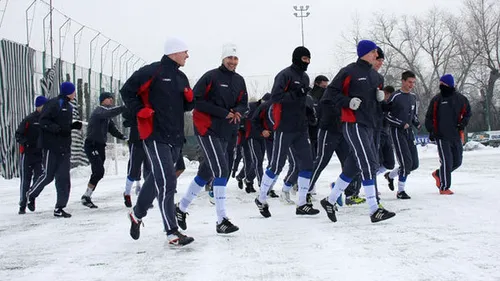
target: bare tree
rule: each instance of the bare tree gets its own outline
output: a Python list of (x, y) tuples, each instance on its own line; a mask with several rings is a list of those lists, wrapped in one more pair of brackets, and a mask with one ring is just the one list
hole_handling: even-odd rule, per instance
[[(495, 0), (465, 0), (465, 14), (467, 23), (470, 28), (471, 35), (475, 35), (480, 51), (479, 57), (480, 65), (489, 71), (487, 80), (484, 80), (484, 77), (476, 77), (478, 83), (482, 84), (480, 91), (484, 100), (485, 120), (488, 130), (491, 130), (491, 111), (497, 112), (492, 102), (496, 80), (500, 79), (500, 3)], [(479, 69), (479, 76), (482, 76), (481, 71)], [(497, 118), (498, 114), (492, 115)]]

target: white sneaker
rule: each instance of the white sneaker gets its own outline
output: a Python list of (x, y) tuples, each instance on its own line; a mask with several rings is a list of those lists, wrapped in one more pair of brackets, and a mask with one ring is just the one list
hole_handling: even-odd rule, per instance
[(295, 203), (292, 199), (291, 201), (290, 194), (290, 193), (291, 192), (282, 190), (281, 195), (280, 197), (283, 202), (284, 203), (290, 205), (295, 205)]

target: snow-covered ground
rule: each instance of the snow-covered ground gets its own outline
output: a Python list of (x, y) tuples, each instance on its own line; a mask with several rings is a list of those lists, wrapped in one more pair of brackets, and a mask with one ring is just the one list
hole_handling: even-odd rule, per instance
[[(255, 195), (249, 195), (238, 189), (234, 180), (229, 181), (227, 204), (230, 218), (241, 230), (229, 236), (217, 235), (215, 231), (215, 209), (209, 203), (205, 192), (195, 200), (189, 212), (187, 233), (195, 238), (195, 242), (183, 248), (168, 245), (156, 205), (145, 219), (140, 238), (137, 242), (130, 238), (127, 211), (122, 201), (126, 162), (119, 161), (119, 175), (114, 175), (112, 161), (108, 166), (110, 171), (98, 186), (93, 198), (99, 209), (88, 209), (79, 203), (91, 170), (87, 167), (72, 170), (72, 192), (67, 210), (74, 216), (70, 219), (54, 218), (52, 214), (55, 197), (54, 184), (47, 186), (37, 201), (37, 212), (18, 215), (19, 180), (0, 180), (1, 199), (0, 212), (0, 280), (259, 280), (460, 280), (500, 280), (500, 172), (500, 149), (487, 148), (464, 152), (464, 165), (453, 174), (453, 196), (439, 196), (430, 173), (439, 165), (435, 146), (420, 149), (420, 168), (409, 177), (406, 188), (412, 200), (398, 201), (385, 184), (380, 187), (385, 208), (397, 212), (396, 218), (375, 225), (369, 221), (367, 205), (343, 207), (338, 214), (338, 223), (329, 222), (323, 209), (317, 217), (296, 217), (294, 206), (284, 205), (277, 199), (270, 199), (272, 218), (262, 219), (253, 201)], [(334, 159), (324, 172), (318, 185), (319, 198), (327, 195), (329, 183), (339, 174), (339, 163)], [(179, 180), (178, 190), (181, 196), (196, 172), (196, 163), (191, 163)]]

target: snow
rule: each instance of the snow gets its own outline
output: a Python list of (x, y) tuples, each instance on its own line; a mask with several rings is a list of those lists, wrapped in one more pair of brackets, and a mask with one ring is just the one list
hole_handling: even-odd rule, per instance
[[(109, 170), (93, 196), (98, 209), (88, 209), (79, 203), (91, 170), (87, 167), (72, 170), (72, 192), (67, 210), (74, 216), (70, 219), (54, 218), (52, 214), (55, 197), (54, 184), (47, 186), (37, 201), (37, 211), (22, 216), (17, 214), (19, 180), (0, 180), (3, 203), (0, 207), (0, 280), (325, 280), (500, 280), (500, 191), (497, 187), (500, 177), (500, 149), (482, 149), (464, 152), (464, 165), (453, 174), (453, 196), (439, 196), (430, 173), (439, 165), (435, 146), (420, 147), (420, 168), (409, 176), (406, 189), (412, 200), (398, 201), (379, 176), (382, 202), (386, 208), (397, 213), (396, 218), (375, 225), (370, 222), (366, 205), (344, 207), (339, 210), (337, 223), (330, 222), (323, 209), (316, 217), (296, 217), (294, 206), (282, 204), (278, 199), (269, 199), (272, 218), (262, 218), (253, 202), (255, 195), (249, 195), (238, 189), (234, 179), (229, 181), (227, 205), (229, 216), (241, 230), (228, 236), (217, 235), (215, 231), (215, 208), (209, 203), (205, 191), (195, 200), (189, 210), (187, 234), (195, 237), (195, 242), (183, 248), (168, 245), (157, 206), (144, 218), (145, 227), (141, 229), (141, 238), (137, 241), (132, 240), (128, 233), (130, 225), (122, 198), (126, 167), (126, 161), (120, 157), (118, 175), (114, 175), (114, 162), (108, 163)], [(339, 172), (339, 165), (335, 157), (318, 182), (318, 200), (328, 194), (330, 181), (335, 180)], [(187, 162), (187, 169), (179, 179), (178, 194), (182, 196), (196, 172), (197, 162)]]

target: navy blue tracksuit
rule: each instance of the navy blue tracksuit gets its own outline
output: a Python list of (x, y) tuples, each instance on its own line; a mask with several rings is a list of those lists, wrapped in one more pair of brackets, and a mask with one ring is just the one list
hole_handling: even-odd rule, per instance
[(438, 173), (440, 180), (440, 190), (445, 190), (450, 188), (451, 184), (451, 173), (461, 166), (463, 149), (460, 133), (467, 125), (472, 114), (468, 98), (452, 89), (447, 92), (442, 92), (431, 99), (426, 115), (425, 125), (430, 134), (430, 139), (435, 139), (438, 146), (438, 151), (441, 164)]
[(41, 129), (41, 141), (43, 152), (43, 157), (42, 162), (43, 168), (43, 172), (29, 190), (27, 194), (28, 201), (33, 201), (41, 193), (45, 186), (55, 179), (55, 184), (57, 192), (57, 199), (55, 207), (57, 209), (65, 208), (69, 199), (71, 185), (70, 180), (71, 135), (72, 125), (72, 116), (73, 108), (68, 97), (64, 95), (59, 95), (58, 97), (50, 99), (44, 106), (40, 115), (39, 122)]
[(179, 70), (179, 65), (167, 56), (163, 56), (160, 62), (156, 62), (143, 67), (137, 71), (129, 78), (120, 91), (122, 99), (129, 110), (132, 116), (137, 116), (138, 130), (143, 140), (143, 146), (151, 168), (151, 176), (146, 178), (133, 211), (136, 217), (140, 219), (146, 216), (148, 209), (156, 196), (158, 200), (161, 215), (168, 235), (178, 230), (175, 214), (174, 194), (177, 184), (174, 164), (178, 159), (180, 150), (184, 142), (184, 112), (193, 109), (193, 97), (186, 74)]
[(203, 75), (194, 87), (194, 92), (196, 100), (193, 118), (195, 133), (198, 137), (198, 141), (204, 152), (205, 157), (199, 167), (198, 176), (202, 179), (207, 182), (213, 178), (223, 178), (227, 179), (229, 176), (229, 166), (226, 149), (233, 133), (236, 129), (234, 124), (228, 123), (231, 121), (225, 117), (232, 111), (239, 112), (243, 117), (248, 109), (248, 97), (244, 80), (239, 74), (228, 70), (223, 65), (218, 68), (209, 71)]
[[(361, 171), (363, 181), (370, 181), (375, 179), (376, 173), (376, 169), (378, 169), (378, 151), (375, 146), (374, 139), (374, 129), (376, 126), (376, 120), (378, 103), (376, 99), (376, 92), (383, 84), (379, 74), (373, 70), (371, 64), (358, 58), (358, 61), (343, 68), (332, 81), (328, 87), (322, 99), (322, 103), (326, 103), (341, 108), (341, 117), (343, 134), (350, 147), (350, 154), (347, 158), (343, 168), (343, 174), (351, 179)], [(356, 111), (349, 108), (350, 100), (355, 97), (362, 101), (359, 108)]]
[(271, 113), (274, 133), (273, 138), (273, 153), (268, 168), (274, 175), (278, 175), (285, 163), (286, 157), (290, 147), (297, 158), (299, 170), (310, 173), (312, 170), (312, 156), (308, 132), (308, 126), (306, 118), (306, 97), (309, 86), (309, 78), (306, 73), (301, 70), (297, 66), (293, 65), (284, 69), (276, 76), (271, 95), (271, 100), (273, 103), (271, 107)]
[[(391, 105), (390, 109), (386, 116), (390, 129), (391, 138), (394, 145), (396, 156), (400, 166), (399, 169), (399, 180), (404, 182), (411, 171), (417, 169), (419, 165), (418, 153), (416, 147), (414, 134), (411, 125), (419, 128), (420, 124), (417, 113), (417, 106), (416, 95), (412, 93), (403, 93), (400, 89), (392, 94), (388, 101)], [(403, 128), (406, 124), (410, 125), (407, 129)]]
[(39, 125), (40, 112), (34, 111), (22, 120), (15, 133), (16, 140), (20, 145), (21, 156), (20, 163), (21, 167), (20, 171), (21, 173), (20, 177), (21, 181), (20, 190), (20, 201), (19, 203), (21, 208), (25, 208), (27, 203), (26, 194), (31, 184), (32, 180), (37, 180), (42, 172), (42, 149), (37, 147), (40, 134), (40, 123)]
[(262, 135), (263, 130), (272, 131), (272, 125), (269, 118), (267, 116), (269, 113), (269, 108), (273, 104), (269, 101), (258, 103), (259, 102), (249, 104), (249, 112), (246, 124), (246, 133), (252, 157), (253, 165), (259, 186), (260, 186), (263, 174), (263, 165), (264, 155), (267, 155), (268, 162), (270, 162), (272, 151), (272, 135), (265, 139)]

